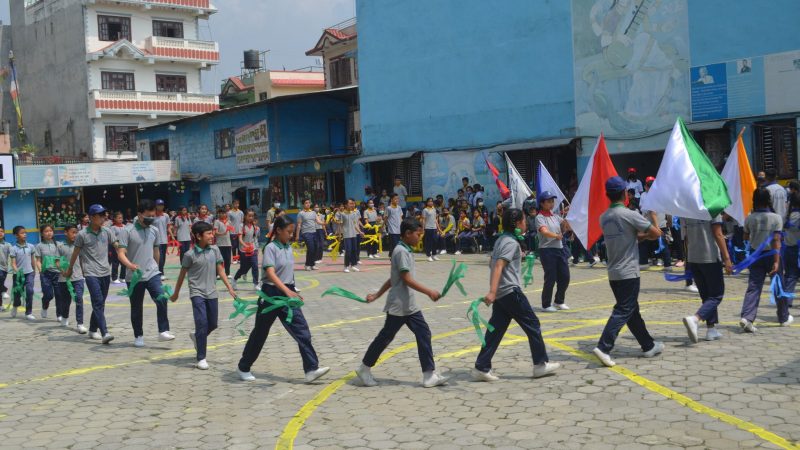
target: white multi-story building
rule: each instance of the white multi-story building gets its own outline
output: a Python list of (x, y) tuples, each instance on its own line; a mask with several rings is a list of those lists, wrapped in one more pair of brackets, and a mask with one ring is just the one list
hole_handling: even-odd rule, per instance
[[(201, 72), (219, 61), (218, 43), (199, 40), (199, 25), (216, 11), (210, 0), (26, 0), (11, 2), (12, 26), (12, 42), (19, 79), (28, 138), (45, 155), (87, 157), (95, 160), (136, 159), (138, 155), (129, 134), (131, 130), (218, 109), (218, 96), (201, 94)], [(151, 159), (168, 159), (170, 155), (152, 154)], [(138, 151), (160, 152), (155, 148)]]

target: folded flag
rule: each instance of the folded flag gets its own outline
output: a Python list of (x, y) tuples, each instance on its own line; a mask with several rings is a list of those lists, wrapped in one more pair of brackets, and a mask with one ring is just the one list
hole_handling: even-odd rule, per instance
[(729, 157), (722, 171), (721, 175), (727, 186), (732, 203), (725, 210), (726, 213), (736, 220), (739, 225), (743, 227), (745, 218), (749, 215), (752, 209), (752, 201), (753, 193), (756, 188), (756, 181), (753, 175), (742, 136), (743, 128), (732, 149)]

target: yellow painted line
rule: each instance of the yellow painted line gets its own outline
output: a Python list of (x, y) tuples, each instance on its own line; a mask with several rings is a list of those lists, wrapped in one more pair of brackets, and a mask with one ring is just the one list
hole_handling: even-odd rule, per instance
[[(647, 389), (674, 401), (698, 413), (706, 415), (751, 433), (770, 443), (785, 449), (800, 449), (798, 445), (755, 424), (707, 406), (691, 398), (659, 384), (617, 364), (617, 366), (608, 369)], [(549, 344), (572, 355), (588, 361), (598, 363), (594, 356), (555, 340)]]

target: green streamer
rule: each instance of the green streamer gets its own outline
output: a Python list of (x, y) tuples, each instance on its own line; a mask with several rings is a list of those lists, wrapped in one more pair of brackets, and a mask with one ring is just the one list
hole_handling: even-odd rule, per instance
[(486, 343), (484, 335), (481, 330), (481, 323), (485, 326), (489, 332), (494, 332), (496, 328), (492, 325), (481, 316), (478, 308), (480, 304), (484, 302), (484, 298), (480, 298), (472, 301), (466, 315), (471, 321), (474, 327), (479, 340), (480, 340), (482, 347), (485, 347)]
[(13, 295), (17, 295), (21, 298), (23, 298), (25, 293), (25, 276), (24, 272), (21, 268), (17, 270), (14, 276), (14, 281), (12, 291)]
[(119, 293), (119, 295), (128, 297), (132, 297), (137, 284), (141, 281), (142, 273), (140, 269), (136, 269), (132, 274), (131, 280), (128, 288), (122, 289)]
[(66, 277), (66, 273), (69, 269), (69, 262), (66, 257), (58, 257), (57, 260), (57, 266), (61, 271), (64, 275), (66, 282), (68, 292), (72, 301), (77, 303), (76, 293), (75, 292), (74, 285), (70, 277)]
[(358, 296), (357, 294), (336, 286), (332, 286), (323, 293), (322, 293), (321, 297), (325, 297), (327, 295), (331, 295), (338, 296), (354, 300), (363, 303), (367, 303), (367, 300)]
[(457, 286), (460, 291), (465, 296), (468, 294), (459, 280), (465, 277), (467, 265), (461, 262), (457, 267), (454, 259), (453, 264), (450, 271), (448, 278), (444, 287), (441, 293), (441, 297), (445, 296), (453, 285)]
[(162, 288), (163, 291), (161, 295), (156, 298), (156, 301), (162, 302), (166, 303), (170, 298), (173, 294), (174, 292), (172, 287), (168, 285), (163, 285)]
[(42, 272), (46, 271), (52, 268), (57, 269), (59, 268), (59, 264), (61, 260), (61, 257), (54, 256), (50, 255), (46, 255), (42, 257)]
[[(261, 313), (265, 314), (280, 308), (287, 308), (287, 313), (286, 322), (291, 323), (293, 316), (293, 309), (302, 307), (305, 304), (298, 298), (293, 298), (281, 296), (271, 297), (259, 291), (258, 295), (260, 299), (271, 305), (263, 309)], [(258, 300), (244, 300), (238, 297), (233, 300), (234, 312), (230, 314), (229, 319), (233, 319), (240, 315), (244, 317), (234, 326), (241, 336), (245, 335), (242, 325), (248, 318), (254, 315), (258, 312)]]
[(481, 316), (481, 314), (478, 308), (483, 301), (483, 297), (482, 297), (470, 303), (467, 313), (467, 318), (472, 322), (472, 326), (475, 327), (475, 332), (478, 336), (478, 338), (481, 342), (481, 347), (486, 347), (486, 341), (481, 330), (481, 324), (486, 327), (487, 330), (494, 331), (494, 326)]
[(533, 270), (535, 261), (535, 257), (533, 253), (531, 253), (526, 256), (526, 262), (524, 278), (524, 287), (527, 288), (533, 281)]

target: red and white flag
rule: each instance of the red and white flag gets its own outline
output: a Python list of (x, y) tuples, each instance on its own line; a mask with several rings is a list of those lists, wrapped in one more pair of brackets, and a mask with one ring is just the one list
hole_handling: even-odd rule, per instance
[(605, 143), (603, 135), (601, 134), (592, 153), (578, 189), (571, 204), (567, 219), (576, 236), (586, 249), (590, 248), (602, 235), (599, 217), (610, 207), (610, 202), (605, 192), (605, 183), (611, 177), (618, 175), (610, 159)]

